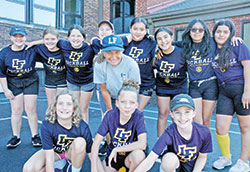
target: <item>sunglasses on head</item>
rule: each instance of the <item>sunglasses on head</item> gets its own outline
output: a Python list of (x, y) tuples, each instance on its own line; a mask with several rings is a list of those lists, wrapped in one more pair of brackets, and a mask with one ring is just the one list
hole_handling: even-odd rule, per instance
[(204, 29), (202, 28), (193, 28), (192, 27), (191, 32), (197, 32), (198, 30), (199, 33), (203, 33), (204, 31)]

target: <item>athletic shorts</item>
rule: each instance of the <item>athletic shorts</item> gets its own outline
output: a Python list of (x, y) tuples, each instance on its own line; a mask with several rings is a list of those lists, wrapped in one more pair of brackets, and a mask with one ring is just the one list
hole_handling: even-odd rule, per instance
[(247, 109), (243, 108), (242, 101), (241, 101), (244, 88), (244, 85), (242, 84), (228, 84), (224, 86), (226, 87), (220, 87), (219, 90), (219, 94), (216, 109), (216, 114), (227, 115), (233, 116), (234, 112), (235, 112), (239, 115), (245, 115), (243, 116), (250, 115), (250, 109)]
[(39, 89), (39, 78), (37, 73), (35, 72), (33, 75), (27, 78), (7, 78), (7, 81), (8, 87), (12, 92), (14, 96), (16, 96), (23, 93), (25, 95), (38, 95)]
[(203, 98), (205, 100), (217, 100), (218, 96), (218, 89), (217, 80), (215, 79), (207, 81), (206, 81), (202, 83), (199, 86), (199, 81), (194, 81), (190, 82), (189, 87), (189, 95), (193, 98)]
[(80, 86), (78, 85), (73, 84), (67, 81), (67, 86), (69, 90), (74, 91), (80, 91), (89, 92), (93, 91), (94, 87), (95, 89), (95, 84), (93, 82), (86, 84)]
[(66, 88), (67, 86), (66, 79), (66, 75), (50, 75), (46, 74), (45, 79), (45, 88), (52, 89), (62, 88)]
[(152, 96), (153, 90), (153, 88), (140, 88), (139, 93), (140, 94), (146, 96)]
[(157, 87), (156, 85), (156, 95), (162, 97), (174, 97), (175, 95), (182, 94), (187, 94), (187, 87), (183, 86), (181, 87), (183, 88), (171, 90), (167, 90), (161, 87)]
[[(128, 156), (130, 152), (125, 152), (127, 153), (117, 153), (116, 162), (114, 162), (114, 159), (112, 159), (111, 164), (112, 167), (118, 171), (119, 171), (120, 168), (125, 167), (127, 172), (129, 170), (125, 165), (125, 160), (127, 156)], [(105, 159), (106, 165), (106, 166), (110, 165), (108, 163), (109, 160), (108, 155)]]

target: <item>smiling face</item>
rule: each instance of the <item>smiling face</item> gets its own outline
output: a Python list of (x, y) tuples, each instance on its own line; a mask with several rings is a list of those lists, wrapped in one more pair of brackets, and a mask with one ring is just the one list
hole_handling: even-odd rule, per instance
[(144, 37), (148, 31), (146, 28), (145, 24), (141, 22), (136, 22), (138, 23), (134, 23), (132, 26), (131, 28), (130, 26), (130, 32), (133, 40), (136, 41), (141, 41)]
[(65, 120), (70, 119), (72, 118), (73, 110), (73, 102), (72, 97), (68, 94), (62, 94), (64, 95), (60, 95), (57, 100), (56, 109), (57, 119), (60, 120)]
[(172, 49), (172, 43), (173, 39), (171, 35), (168, 32), (164, 31), (160, 31), (156, 36), (156, 40), (158, 45), (164, 53), (166, 53)]
[(10, 37), (13, 44), (15, 46), (19, 48), (24, 46), (25, 45), (26, 37), (20, 34), (16, 34)]
[(116, 105), (119, 109), (120, 110), (120, 114), (125, 117), (130, 117), (138, 106), (137, 98), (137, 94), (135, 92), (131, 91), (123, 91), (125, 90), (121, 91), (117, 101), (116, 100)]
[(197, 43), (201, 42), (204, 36), (205, 31), (203, 25), (199, 22), (198, 22), (194, 24), (190, 31), (190, 35), (192, 39), (193, 42)]
[(76, 29), (73, 29), (70, 34), (68, 38), (68, 39), (70, 42), (72, 47), (75, 48), (80, 48), (82, 45), (83, 40), (84, 42), (84, 38), (80, 31)]
[(57, 48), (57, 44), (58, 40), (57, 36), (54, 35), (50, 33), (49, 33), (45, 35), (43, 39), (45, 45), (49, 50), (53, 50)]
[(112, 29), (107, 23), (102, 23), (104, 24), (101, 24), (100, 28), (99, 26), (98, 34), (100, 38), (101, 39), (102, 39), (106, 36), (108, 36), (112, 34), (113, 34), (113, 30)]
[(103, 54), (108, 63), (112, 65), (112, 66), (116, 66), (119, 65), (122, 59), (122, 51), (116, 50), (112, 50), (114, 51), (109, 51), (103, 52)]
[(178, 128), (183, 129), (184, 129), (191, 126), (192, 124), (193, 119), (195, 115), (195, 113), (191, 108), (183, 106), (184, 107), (180, 107), (176, 109), (172, 112), (171, 111), (171, 115), (173, 119), (173, 120), (176, 124)]
[(229, 30), (228, 26), (224, 25), (221, 25), (217, 27), (216, 32), (215, 30), (214, 38), (217, 44), (217, 47), (220, 48), (225, 44), (228, 39), (230, 35), (230, 28)]

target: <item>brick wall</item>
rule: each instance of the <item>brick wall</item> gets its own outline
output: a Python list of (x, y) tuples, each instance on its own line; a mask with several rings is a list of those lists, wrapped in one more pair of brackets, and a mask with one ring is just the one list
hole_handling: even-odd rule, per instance
[[(4, 22), (0, 22), (0, 49), (10, 44), (11, 43), (9, 34), (10, 28), (15, 24), (12, 24)], [(27, 42), (37, 40), (42, 39), (42, 35), (43, 31), (45, 28), (39, 28), (33, 27), (26, 25), (23, 26), (25, 27), (27, 34)], [(60, 31), (60, 38), (65, 39), (66, 39), (67, 35), (66, 32), (62, 31)]]
[[(250, 20), (250, 15), (247, 15), (243, 16), (238, 16), (227, 18), (225, 19), (228, 19), (232, 21), (235, 25), (236, 32), (235, 36), (240, 37), (241, 35), (242, 25), (241, 25), (243, 20)], [(167, 27), (174, 33), (175, 33), (175, 29), (181, 28), (185, 28), (188, 24), (189, 23), (182, 23), (184, 24), (172, 25), (166, 25), (166, 27)], [(212, 32), (214, 25), (214, 20), (207, 20), (205, 21), (209, 29), (211, 34), (212, 34)], [(157, 29), (156, 27), (155, 30)]]

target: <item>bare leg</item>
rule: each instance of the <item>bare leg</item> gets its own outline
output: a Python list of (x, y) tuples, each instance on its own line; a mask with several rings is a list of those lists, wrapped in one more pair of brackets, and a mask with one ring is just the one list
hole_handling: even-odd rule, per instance
[(250, 156), (250, 146), (249, 148), (250, 142), (250, 115), (246, 116), (242, 116), (238, 115), (238, 117), (241, 133), (241, 150), (240, 159), (246, 162), (248, 162), (248, 160)]
[(208, 126), (206, 127), (210, 128), (210, 123), (211, 117), (216, 101), (206, 100), (202, 100), (202, 104), (203, 108), (202, 111), (203, 125)]
[(125, 162), (126, 167), (130, 168), (129, 169), (129, 171), (133, 172), (140, 163), (145, 159), (145, 155), (143, 151), (141, 150), (137, 150), (133, 151), (126, 157)]
[(38, 126), (37, 109), (37, 95), (24, 95), (24, 100), (25, 110), (27, 114), (28, 118), (29, 125), (31, 130), (32, 136), (32, 137), (37, 134)]
[(200, 124), (203, 124), (202, 113), (203, 109), (202, 102), (202, 98), (197, 98), (193, 99), (193, 100), (195, 104), (195, 110), (196, 114), (194, 118), (194, 121)]
[(151, 97), (152, 96), (147, 96), (140, 94), (139, 97), (139, 102), (138, 109), (141, 111), (143, 111), (144, 107), (146, 106), (149, 101)]
[(11, 105), (11, 121), (12, 131), (14, 136), (20, 137), (20, 133), (22, 121), (23, 107), (24, 102), (23, 99), (23, 94), (22, 94), (15, 96), (15, 99), (11, 100), (10, 99)]
[(83, 116), (83, 118), (86, 123), (88, 123), (89, 116), (88, 111), (89, 105), (92, 95), (93, 92), (91, 91), (92, 92), (87, 92), (81, 91), (80, 99), (80, 103)]
[(160, 137), (163, 133), (167, 125), (167, 121), (170, 111), (170, 106), (169, 108), (170, 102), (170, 97), (163, 97), (157, 96), (158, 106), (158, 113), (157, 130), (157, 136)]

